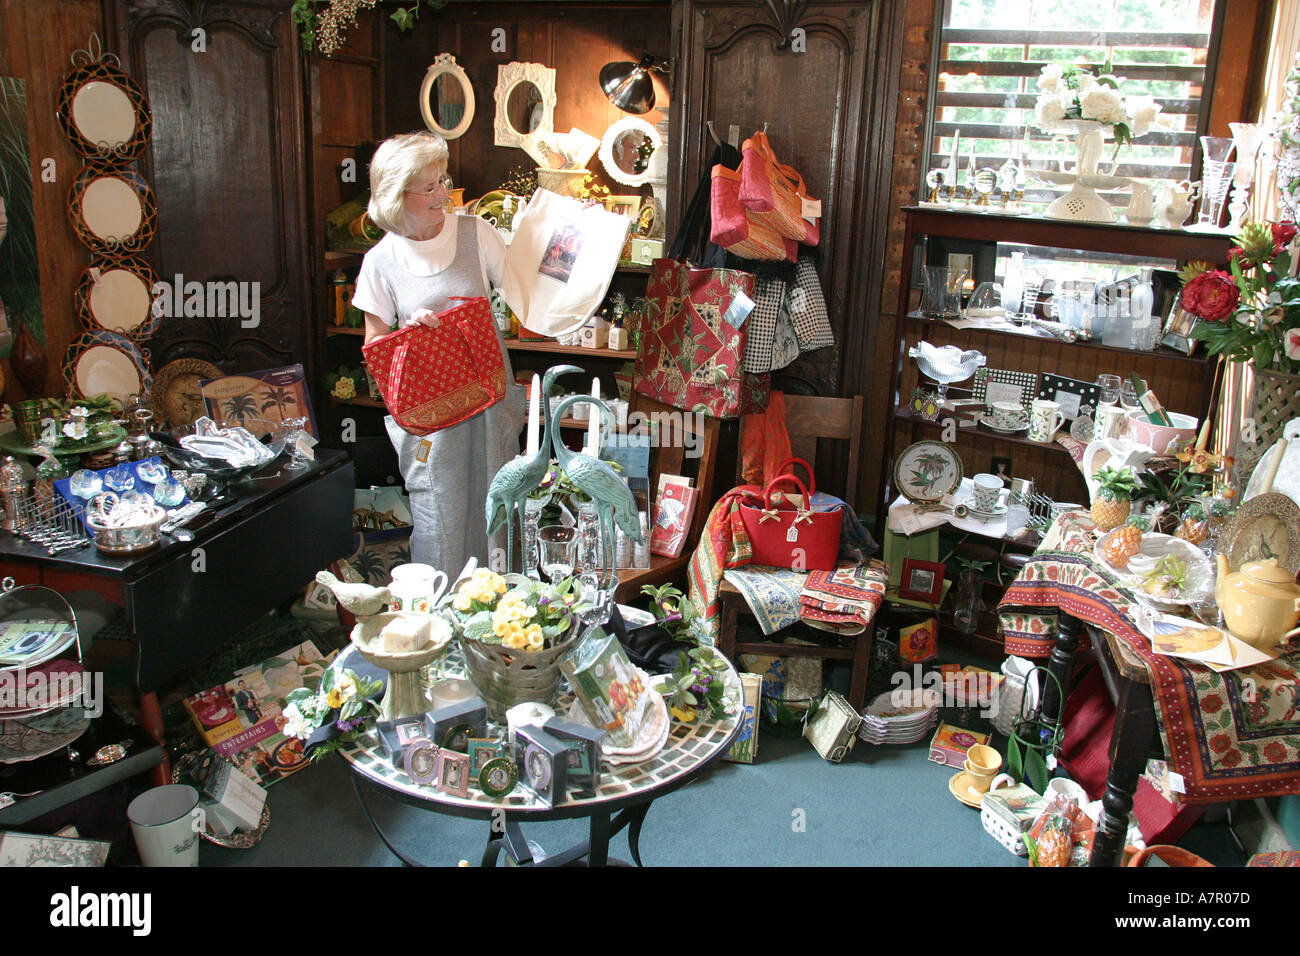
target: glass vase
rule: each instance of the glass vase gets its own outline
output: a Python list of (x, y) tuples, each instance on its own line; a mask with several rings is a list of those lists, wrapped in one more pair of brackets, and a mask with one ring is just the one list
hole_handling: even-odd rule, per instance
[(537, 534), (542, 512), (549, 501), (549, 496), (537, 499), (526, 498), (521, 533), (521, 550), (522, 574), (533, 580), (540, 580), (537, 562), (538, 551), (537, 544)]
[(577, 506), (577, 525), (579, 541), (577, 562), (579, 571), (585, 574), (600, 571), (602, 561), (599, 516), (594, 502), (584, 502)]

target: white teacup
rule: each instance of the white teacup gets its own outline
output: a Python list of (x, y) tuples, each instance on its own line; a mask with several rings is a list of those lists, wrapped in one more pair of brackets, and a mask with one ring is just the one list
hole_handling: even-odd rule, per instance
[(974, 476), (973, 481), (974, 488), (973, 497), (973, 503), (977, 510), (987, 512), (991, 511), (997, 506), (1000, 492), (1003, 486), (1003, 479), (995, 475), (983, 473)]
[(1020, 403), (1008, 402), (994, 402), (991, 407), (990, 417), (997, 427), (1007, 429), (1015, 428), (1023, 425), (1025, 420), (1024, 409)]
[(1059, 402), (1043, 399), (1035, 399), (1031, 405), (1029, 423), (1028, 440), (1044, 443), (1050, 442), (1064, 423), (1066, 416), (1061, 412)]

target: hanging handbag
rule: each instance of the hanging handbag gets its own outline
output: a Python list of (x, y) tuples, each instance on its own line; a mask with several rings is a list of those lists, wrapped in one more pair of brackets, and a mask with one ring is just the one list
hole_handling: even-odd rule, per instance
[[(652, 262), (641, 326), (642, 342), (637, 359), (633, 385), (635, 392), (687, 411), (700, 410), (715, 418), (734, 418), (766, 408), (771, 384), (768, 375), (754, 375), (743, 370), (748, 310), (754, 293), (754, 275), (725, 267), (722, 249), (704, 242), (708, 232), (710, 177), (703, 177), (684, 215), (668, 257)], [(736, 165), (739, 159), (734, 149), (718, 147), (709, 165)], [(696, 266), (687, 261), (687, 248), (694, 250)]]
[(786, 298), (787, 307), (801, 351), (810, 351), (834, 345), (834, 337), (824, 297), (813, 259), (809, 256), (801, 256), (796, 266), (794, 284)]
[(805, 217), (805, 201), (809, 201), (806, 187), (800, 174), (791, 167), (779, 163), (765, 133), (757, 132), (742, 145), (738, 200), (752, 213), (753, 217), (786, 238), (812, 247), (819, 243), (819, 225)]
[(755, 307), (747, 321), (747, 339), (744, 363), (746, 371), (755, 373), (779, 370), (793, 362), (799, 356), (800, 346), (787, 305), (789, 285), (777, 276), (758, 275), (756, 279), (754, 297)]
[(710, 174), (710, 211), (711, 217), (710, 238), (713, 243), (740, 257), (762, 261), (796, 260), (798, 244), (784, 237), (769, 225), (761, 221), (739, 201), (740, 173), (719, 164), (712, 167)]
[(364, 361), (378, 388), (388, 411), (400, 428), (414, 435), (426, 435), (458, 423), (490, 407), (504, 397), (506, 388), (505, 366), (487, 299), (452, 297), (462, 303), (438, 314), (439, 326), (411, 325), (383, 336), (362, 347)]
[(772, 496), (775, 486), (783, 482), (793, 482), (804, 496), (800, 504), (806, 505), (812, 498), (804, 484), (792, 474), (786, 473), (773, 478), (765, 488), (760, 501), (741, 502), (738, 509), (741, 521), (750, 541), (752, 551), (751, 564), (787, 568), (800, 571), (835, 569), (838, 559), (842, 521), (839, 513), (820, 513), (786, 502), (774, 501)]

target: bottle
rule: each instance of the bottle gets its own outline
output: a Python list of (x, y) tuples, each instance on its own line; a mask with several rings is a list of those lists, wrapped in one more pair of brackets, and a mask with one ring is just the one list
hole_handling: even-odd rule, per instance
[(614, 320), (608, 334), (608, 347), (612, 350), (626, 350), (629, 346), (629, 337), (627, 329), (623, 325), (622, 315), (618, 315)]
[(1149, 389), (1143, 390), (1143, 383), (1136, 373), (1130, 373), (1130, 380), (1138, 397), (1139, 404), (1147, 414), (1150, 423), (1161, 426), (1172, 427), (1172, 421), (1155, 395), (1153, 391)]

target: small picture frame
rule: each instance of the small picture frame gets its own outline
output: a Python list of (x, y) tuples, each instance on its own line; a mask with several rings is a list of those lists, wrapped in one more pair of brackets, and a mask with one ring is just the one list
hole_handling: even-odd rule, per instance
[(485, 794), (496, 799), (501, 799), (510, 793), (516, 785), (518, 778), (517, 769), (512, 759), (504, 755), (487, 761), (481, 769), (477, 778), (480, 790)]
[(1005, 369), (980, 368), (975, 371), (972, 389), (972, 397), (983, 402), (986, 407), (991, 407), (994, 402), (1019, 402), (1028, 415), (1033, 400), (1038, 396), (1039, 378), (1038, 374)]
[(504, 744), (489, 738), (470, 738), (468, 742), (468, 755), (470, 759), (470, 774), (472, 779), (477, 779), (485, 764), (505, 754)]
[(552, 807), (564, 802), (566, 798), (569, 742), (559, 740), (541, 727), (525, 724), (517, 729), (514, 745), (514, 756), (520, 784), (535, 795), (545, 805)]
[(942, 588), (946, 573), (946, 568), (944, 564), (904, 558), (898, 591), (900, 598), (938, 605), (942, 597)]
[(1096, 408), (1100, 399), (1100, 388), (1094, 383), (1044, 372), (1041, 379), (1037, 394), (1038, 398), (1057, 402), (1067, 423), (1077, 418), (1085, 406)]
[(1172, 308), (1162, 336), (1161, 344), (1189, 356), (1195, 351), (1199, 343), (1192, 336), (1192, 332), (1202, 320), (1182, 309), (1176, 301)]
[(407, 746), (403, 760), (403, 767), (407, 776), (414, 783), (422, 785), (431, 785), (436, 783), (438, 779), (440, 749), (430, 739), (422, 738), (412, 742)]
[(423, 714), (391, 721), (379, 721), (376, 725), (376, 731), (385, 752), (391, 759), (395, 769), (403, 769), (407, 749), (414, 742), (427, 739), (424, 727)]
[(604, 200), (604, 204), (607, 210), (628, 218), (638, 219), (642, 204), (642, 197), (638, 195), (611, 195)]
[(466, 799), (469, 794), (470, 760), (468, 754), (459, 753), (443, 749), (440, 753), (437, 772), (437, 790)]

